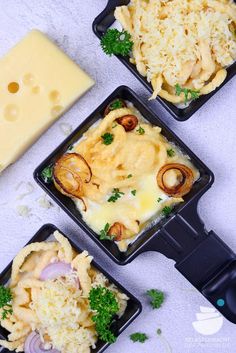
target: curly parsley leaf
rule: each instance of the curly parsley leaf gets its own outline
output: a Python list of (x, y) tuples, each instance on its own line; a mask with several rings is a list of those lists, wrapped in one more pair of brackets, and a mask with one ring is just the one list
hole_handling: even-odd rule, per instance
[(106, 132), (108, 133), (105, 133), (105, 134), (101, 136), (103, 140), (103, 144), (108, 145), (109, 145), (113, 142), (114, 138), (114, 135), (110, 133)]
[(133, 46), (133, 43), (131, 39), (131, 35), (126, 31), (124, 30), (120, 31), (116, 29), (108, 29), (107, 31), (101, 39), (101, 46), (103, 50), (106, 54), (110, 56), (115, 55), (120, 55), (125, 56), (129, 55), (130, 52)]
[(41, 176), (45, 183), (51, 183), (53, 179), (53, 167), (51, 166), (47, 166), (49, 167), (45, 167), (43, 170), (42, 169)]
[(137, 191), (138, 190), (132, 190), (131, 193), (134, 197), (135, 196)]
[(110, 228), (110, 224), (108, 223), (106, 223), (106, 224), (102, 230), (100, 230), (99, 239), (102, 240), (113, 240), (115, 236), (111, 235), (108, 234), (109, 228)]
[(101, 286), (96, 287), (91, 289), (89, 295), (89, 299), (90, 307), (94, 312), (93, 317), (92, 315), (92, 320), (95, 324), (96, 330), (98, 334), (99, 338), (106, 342), (113, 343), (116, 341), (116, 338), (112, 331), (110, 330), (111, 324), (115, 315), (119, 310), (119, 305), (114, 293), (110, 290), (106, 288)]
[(157, 200), (158, 204), (159, 203), (163, 200), (162, 199), (160, 196)]
[(0, 285), (0, 309), (3, 309), (1, 319), (3, 320), (13, 313), (12, 306), (11, 302), (13, 298), (10, 288), (5, 287), (2, 285)]
[(138, 332), (134, 333), (130, 335), (130, 339), (134, 342), (138, 342), (143, 343), (148, 339), (148, 336), (144, 333), (143, 333)]
[(145, 132), (144, 127), (143, 129), (140, 125), (139, 127), (136, 131), (141, 135), (143, 135)]
[(175, 151), (171, 148), (169, 149), (167, 149), (167, 154), (170, 158), (171, 157), (175, 156)]
[(112, 191), (112, 196), (109, 197), (107, 201), (109, 202), (113, 202), (113, 203), (117, 201), (123, 194), (124, 196), (124, 192), (119, 191), (119, 189), (118, 188), (114, 188)]
[(200, 91), (198, 90), (192, 90), (187, 88), (183, 88), (178, 84), (176, 84), (175, 87), (176, 91), (176, 95), (179, 96), (180, 96), (181, 93), (184, 93), (185, 99), (185, 105), (189, 100), (193, 99), (194, 100), (200, 97)]
[(109, 106), (109, 108), (111, 111), (122, 108), (123, 106), (123, 104), (121, 100), (120, 99), (116, 99), (116, 100), (112, 102)]
[(151, 298), (151, 302), (150, 303), (153, 309), (159, 309), (163, 303), (165, 298), (164, 293), (161, 291), (155, 289), (151, 289), (146, 292), (146, 294)]
[(168, 216), (172, 211), (172, 207), (168, 206), (165, 206), (162, 210), (162, 215), (164, 216)]

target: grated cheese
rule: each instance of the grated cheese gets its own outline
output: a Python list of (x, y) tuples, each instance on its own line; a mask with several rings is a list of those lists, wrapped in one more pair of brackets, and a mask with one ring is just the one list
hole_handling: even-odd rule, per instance
[(91, 313), (89, 307), (88, 299), (81, 297), (81, 291), (76, 288), (73, 284), (74, 276), (73, 275), (67, 276), (65, 280), (59, 279), (52, 281), (45, 281), (37, 297), (37, 301), (33, 302), (31, 306), (35, 310), (40, 322), (40, 328), (38, 328), (42, 336), (46, 333), (50, 337), (53, 347), (64, 353), (81, 353), (90, 352), (90, 346), (94, 347), (97, 340), (97, 335), (94, 327), (94, 323), (91, 320)]
[[(115, 15), (116, 19), (122, 24), (123, 28), (127, 30), (131, 33), (134, 44), (132, 62), (136, 64), (138, 71), (150, 82), (158, 77), (163, 77), (164, 83), (170, 86), (166, 88), (173, 95), (175, 90), (170, 90), (177, 84), (186, 85), (199, 90), (210, 78), (212, 74), (221, 68), (225, 68), (232, 64), (236, 58), (236, 4), (231, 0), (174, 0), (170, 1), (166, 0), (131, 0), (129, 5), (116, 8)], [(201, 66), (201, 73), (204, 73), (204, 65), (199, 43), (203, 41), (209, 49), (213, 64), (212, 71), (206, 79), (200, 78), (200, 71), (199, 74), (199, 80), (189, 80), (195, 64), (200, 62)]]

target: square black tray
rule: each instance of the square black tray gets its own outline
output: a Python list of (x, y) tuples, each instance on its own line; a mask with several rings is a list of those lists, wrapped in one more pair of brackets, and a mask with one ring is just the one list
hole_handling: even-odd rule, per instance
[[(119, 290), (128, 296), (129, 298), (126, 310), (124, 314), (121, 318), (117, 319), (112, 326), (112, 330), (113, 330), (116, 336), (119, 336), (123, 330), (129, 326), (137, 316), (141, 313), (142, 309), (141, 303), (127, 290), (120, 284), (109, 274), (94, 261), (92, 261), (92, 265), (107, 277), (110, 282), (115, 284)], [(62, 234), (68, 239), (75, 250), (79, 252), (82, 252), (81, 248), (69, 237), (59, 230), (58, 228), (51, 224), (44, 224), (26, 245), (35, 242), (41, 242), (46, 240), (52, 235), (54, 231), (58, 230)], [(0, 275), (0, 284), (5, 285), (9, 281), (11, 273), (12, 261), (2, 272)], [(98, 340), (96, 349), (92, 349), (91, 352), (96, 353), (101, 353), (111, 344)], [(6, 340), (9, 332), (0, 326), (0, 338)], [(1, 351), (3, 353), (9, 353), (10, 351), (4, 347)]]
[[(183, 109), (179, 108), (173, 104), (165, 100), (158, 96), (157, 99), (176, 120), (180, 121), (184, 121), (188, 119), (200, 108), (220, 89), (236, 74), (236, 61), (227, 69), (227, 76), (225, 80), (222, 85), (209, 94), (201, 96), (196, 100), (191, 102), (189, 106)], [(109, 27), (114, 23), (115, 19), (114, 15), (114, 11), (117, 6), (127, 5), (131, 0), (109, 0), (107, 6), (96, 18), (93, 23), (93, 30), (99, 39), (103, 36)], [(129, 57), (123, 57), (117, 54), (117, 57), (136, 77), (151, 93), (153, 92), (152, 85), (148, 83), (147, 79), (140, 74), (137, 70), (135, 65), (130, 63)]]
[(147, 108), (137, 95), (129, 88), (125, 86), (120, 86), (67, 138), (38, 166), (34, 173), (34, 177), (36, 181), (69, 216), (84, 230), (86, 234), (90, 237), (118, 264), (124, 265), (132, 260), (142, 246), (141, 245), (147, 242), (162, 226), (168, 222), (168, 217), (163, 219), (154, 226), (145, 231), (138, 239), (131, 244), (126, 252), (120, 252), (116, 244), (110, 241), (101, 241), (98, 236), (84, 221), (80, 212), (76, 207), (74, 202), (68, 197), (59, 192), (54, 185), (54, 183), (47, 183), (42, 179), (41, 174), (44, 168), (53, 164), (67, 151), (68, 147), (80, 139), (84, 132), (98, 120), (102, 118), (106, 106), (113, 100), (117, 98), (121, 98), (131, 102), (151, 124), (156, 125), (162, 128), (162, 134), (170, 141), (174, 142), (182, 151), (188, 155), (193, 163), (198, 169), (200, 173), (200, 179), (194, 184), (190, 193), (184, 197), (185, 202), (181, 203), (174, 208), (172, 215), (179, 213), (182, 209), (196, 201), (211, 185), (213, 181), (213, 174), (207, 167), (153, 112)]

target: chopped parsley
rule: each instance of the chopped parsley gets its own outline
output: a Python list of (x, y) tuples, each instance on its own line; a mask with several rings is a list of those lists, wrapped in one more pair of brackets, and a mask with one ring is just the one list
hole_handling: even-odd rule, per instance
[(108, 224), (107, 222), (106, 224), (102, 230), (100, 230), (99, 239), (102, 240), (113, 240), (114, 238), (114, 236), (113, 235), (109, 235), (108, 233), (110, 226), (109, 222)]
[(111, 111), (122, 108), (123, 106), (123, 104), (121, 100), (117, 99), (116, 100), (112, 102), (109, 106), (109, 108)]
[(184, 93), (185, 99), (185, 105), (189, 100), (193, 99), (194, 100), (198, 98), (199, 98), (200, 92), (199, 90), (192, 90), (187, 88), (183, 88), (178, 84), (176, 84), (175, 87), (176, 91), (176, 95), (180, 96), (181, 93)]
[(129, 178), (130, 178), (134, 175), (130, 174), (126, 177)]
[(148, 336), (144, 333), (136, 332), (138, 333), (134, 333), (130, 335), (130, 339), (134, 342), (138, 342), (143, 343), (148, 339)]
[(165, 216), (167, 216), (171, 213), (172, 209), (173, 208), (169, 206), (165, 206), (162, 210), (162, 214)]
[(169, 149), (167, 149), (167, 154), (170, 158), (171, 157), (175, 156), (175, 151), (171, 148)]
[(131, 193), (134, 197), (135, 196), (137, 191), (138, 190), (132, 190)]
[(2, 311), (1, 319), (4, 320), (10, 315), (13, 313), (12, 306), (11, 302), (13, 298), (12, 295), (10, 288), (7, 288), (2, 285), (0, 285), (0, 309), (4, 309)]
[(145, 132), (144, 127), (143, 129), (140, 125), (139, 127), (136, 131), (141, 135), (143, 135)]
[(162, 331), (159, 327), (157, 330), (157, 334), (160, 336), (162, 333)]
[(157, 200), (158, 204), (159, 203), (163, 200), (162, 199), (160, 196)]
[(150, 303), (153, 309), (159, 309), (163, 303), (165, 298), (164, 293), (161, 291), (155, 289), (151, 289), (146, 292), (146, 294), (151, 298), (151, 302)]
[(105, 133), (105, 134), (101, 136), (103, 140), (103, 144), (108, 145), (109, 145), (113, 142), (114, 138), (114, 135), (110, 133), (106, 132), (108, 133)]
[(124, 196), (124, 192), (120, 192), (118, 188), (114, 188), (112, 191), (112, 197), (111, 195), (107, 201), (109, 202), (113, 202), (113, 203), (117, 201), (123, 194)]
[(100, 286), (98, 286), (91, 289), (89, 293), (89, 299), (90, 307), (93, 312), (92, 320), (95, 324), (95, 327), (99, 337), (102, 340), (109, 343), (113, 343), (117, 340), (114, 334), (110, 329), (114, 316), (118, 313), (119, 309), (119, 305), (115, 295), (112, 291), (107, 288)]
[(112, 127), (112, 129), (116, 127), (117, 127), (118, 124), (115, 123)]
[(43, 170), (42, 169), (41, 176), (45, 183), (51, 183), (53, 179), (53, 167), (51, 166), (47, 166), (49, 167), (45, 167)]
[(110, 56), (115, 55), (120, 55), (125, 56), (129, 55), (130, 52), (133, 46), (133, 43), (131, 39), (131, 35), (126, 31), (124, 30), (120, 31), (116, 29), (108, 29), (101, 39), (101, 46), (103, 50), (106, 54)]

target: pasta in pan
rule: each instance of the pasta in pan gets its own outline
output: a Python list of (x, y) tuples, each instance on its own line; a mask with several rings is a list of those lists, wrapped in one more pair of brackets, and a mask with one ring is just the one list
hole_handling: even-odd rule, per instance
[(182, 154), (176, 147), (169, 143), (161, 133), (161, 129), (148, 123), (130, 103), (118, 99), (109, 105), (105, 112), (105, 117), (95, 125), (91, 127), (73, 147), (54, 164), (54, 184), (64, 194), (71, 197), (80, 211), (84, 220), (99, 236), (101, 240), (114, 240), (121, 251), (126, 251), (129, 244), (154, 220), (158, 222), (162, 216), (169, 214), (174, 205), (183, 201), (183, 196), (190, 191), (194, 181), (198, 179), (199, 173), (187, 157)]
[(131, 0), (128, 6), (117, 7), (115, 11), (115, 17), (132, 36), (133, 46), (131, 62), (135, 64), (140, 74), (146, 77), (153, 87), (152, 99), (159, 96), (175, 104), (179, 104), (209, 93), (221, 85), (227, 75), (226, 68), (234, 62), (236, 58), (236, 4), (231, 0)]
[(0, 340), (0, 345), (12, 351), (28, 353), (32, 352), (65, 353), (89, 353), (96, 345), (98, 334), (95, 323), (92, 318), (93, 312), (90, 307), (89, 294), (92, 288), (106, 288), (113, 293), (118, 305), (118, 317), (122, 316), (126, 309), (128, 297), (119, 291), (114, 285), (109, 283), (106, 277), (91, 265), (92, 257), (85, 251), (79, 254), (74, 251), (68, 240), (57, 231), (53, 234), (55, 241), (32, 243), (21, 250), (13, 261), (11, 278), (7, 290), (11, 291), (12, 296), (11, 305), (12, 309), (7, 311), (7, 315), (3, 315), (5, 308), (0, 308), (0, 325), (9, 332), (8, 341)]

